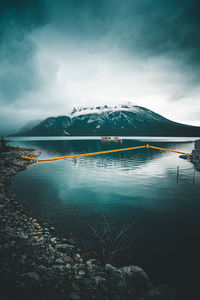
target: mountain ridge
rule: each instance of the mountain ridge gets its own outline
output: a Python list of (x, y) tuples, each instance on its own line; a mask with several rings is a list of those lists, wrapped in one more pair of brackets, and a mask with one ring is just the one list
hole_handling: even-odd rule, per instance
[(22, 135), (25, 136), (85, 136), (89, 135), (93, 136), (97, 135), (100, 136), (104, 135), (135, 136), (200, 136), (200, 127), (182, 124), (170, 120), (144, 107), (130, 104), (123, 104), (118, 106), (110, 107), (106, 105), (93, 107), (74, 107), (72, 111), (69, 115), (65, 115), (54, 117), (49, 117), (42, 121), (31, 129), (19, 132), (13, 135), (18, 136)]

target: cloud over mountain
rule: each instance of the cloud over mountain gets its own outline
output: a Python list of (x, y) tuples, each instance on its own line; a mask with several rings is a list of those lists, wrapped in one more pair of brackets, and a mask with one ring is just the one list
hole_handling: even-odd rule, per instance
[(114, 104), (128, 99), (135, 100), (138, 105), (143, 105), (161, 113), (166, 113), (169, 118), (188, 123), (198, 123), (200, 111), (199, 104), (200, 37), (199, 33), (200, 25), (200, 3), (196, 0), (187, 1), (183, 0), (156, 1), (146, 0), (88, 0), (82, 1), (62, 0), (58, 1), (44, 0), (8, 0), (0, 2), (0, 115), (2, 131), (10, 131), (14, 127), (22, 125), (30, 119), (36, 119), (54, 114), (59, 114), (63, 111), (70, 111), (74, 103), (92, 105), (106, 103)]

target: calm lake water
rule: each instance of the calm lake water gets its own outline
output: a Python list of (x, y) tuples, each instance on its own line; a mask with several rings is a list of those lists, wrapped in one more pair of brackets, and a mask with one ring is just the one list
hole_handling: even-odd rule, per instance
[[(199, 254), (200, 250), (200, 173), (194, 171), (191, 163), (186, 160), (180, 159), (178, 154), (150, 149), (135, 150), (108, 154), (35, 164), (30, 166), (24, 171), (17, 174), (12, 183), (10, 189), (24, 204), (34, 216), (53, 225), (60, 234), (67, 237), (72, 235), (85, 245), (88, 237), (87, 233), (89, 229), (87, 223), (97, 225), (102, 223), (102, 213), (106, 216), (111, 225), (115, 225), (119, 228), (124, 224), (136, 222), (130, 229), (129, 235), (134, 242), (132, 246), (118, 258), (118, 264), (135, 264), (143, 267), (155, 283), (167, 283), (182, 290), (185, 294), (190, 290), (189, 294), (196, 293), (199, 279), (198, 275), (200, 264)], [(102, 144), (100, 138), (67, 138), (35, 137), (33, 138), (12, 138), (12, 144), (25, 147), (33, 147), (42, 152), (41, 158), (53, 157), (145, 145), (147, 143), (157, 146), (187, 152), (192, 152), (195, 138), (157, 138), (141, 137), (124, 139), (122, 144), (114, 143)], [(177, 166), (179, 166), (179, 179), (177, 184)]]

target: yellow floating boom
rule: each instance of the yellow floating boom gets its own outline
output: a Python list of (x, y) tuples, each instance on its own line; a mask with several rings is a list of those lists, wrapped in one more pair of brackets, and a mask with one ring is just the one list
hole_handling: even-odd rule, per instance
[(169, 149), (163, 148), (152, 146), (149, 145), (148, 147), (151, 148), (161, 150), (172, 152), (182, 154), (187, 154), (189, 157), (191, 154), (192, 153), (187, 153), (179, 151)]
[(21, 158), (34, 161), (35, 162), (41, 162), (54, 161), (58, 160), (74, 158), (81, 157), (96, 155), (104, 154), (109, 153), (119, 152), (124, 151), (134, 150), (135, 149), (150, 148), (167, 151), (182, 154), (187, 154), (189, 157), (191, 154), (192, 153), (188, 153), (174, 150), (163, 148), (152, 146), (151, 147), (148, 143), (147, 145), (135, 147), (125, 148), (112, 150), (104, 151), (89, 153), (73, 155), (60, 157), (55, 158), (41, 159), (34, 158), (25, 156), (21, 156)]
[(33, 160), (38, 162), (53, 161), (65, 159), (75, 158), (80, 157), (96, 155), (108, 153), (115, 152), (131, 150), (137, 149), (146, 148), (146, 146), (138, 146), (140, 147), (135, 147), (119, 149), (104, 151), (97, 152), (91, 153), (80, 154), (67, 156), (60, 157), (54, 158), (44, 159), (30, 158), (32, 157), (21, 156), (21, 158), (26, 159)]

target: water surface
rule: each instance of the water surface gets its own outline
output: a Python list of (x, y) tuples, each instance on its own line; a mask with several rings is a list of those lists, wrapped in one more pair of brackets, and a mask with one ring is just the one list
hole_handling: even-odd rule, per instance
[[(196, 276), (200, 263), (199, 259), (200, 243), (200, 220), (199, 216), (200, 206), (200, 174), (194, 170), (191, 164), (186, 160), (180, 159), (178, 154), (150, 149), (135, 150), (52, 162), (40, 163), (29, 166), (25, 171), (17, 174), (11, 186), (12, 192), (16, 194), (16, 198), (23, 202), (36, 218), (52, 223), (59, 233), (68, 237), (71, 233), (85, 244), (87, 237), (88, 227), (87, 222), (98, 226), (102, 221), (102, 213), (106, 216), (110, 223), (119, 227), (124, 224), (136, 222), (131, 228), (129, 234), (134, 243), (118, 260), (118, 264), (136, 264), (144, 268), (155, 282), (168, 283), (185, 291), (191, 290), (195, 291), (198, 280)], [(151, 137), (124, 138), (122, 144), (116, 143), (102, 144), (99, 137), (80, 138), (70, 137), (36, 137), (32, 138), (12, 138), (12, 144), (27, 147), (33, 147), (42, 152), (41, 158), (52, 157), (145, 145), (147, 143), (160, 147), (168, 148), (186, 152), (191, 152), (194, 146), (193, 142), (195, 138), (179, 138)], [(177, 165), (180, 171), (177, 183)]]

